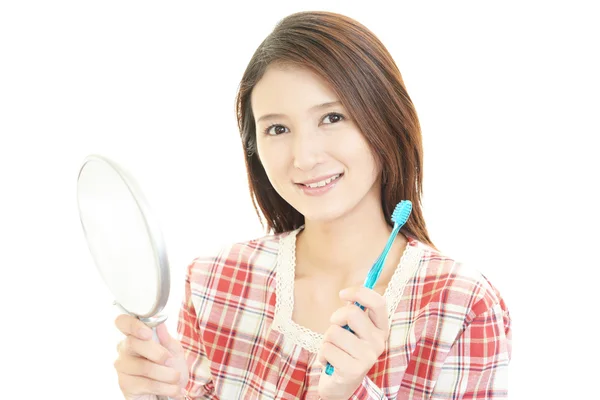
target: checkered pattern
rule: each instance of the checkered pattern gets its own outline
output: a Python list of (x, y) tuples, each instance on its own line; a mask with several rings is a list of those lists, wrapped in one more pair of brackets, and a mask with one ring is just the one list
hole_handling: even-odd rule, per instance
[[(185, 351), (190, 369), (190, 380), (187, 388), (190, 399), (318, 399), (317, 388), (323, 368), (316, 360), (316, 356), (272, 327), (276, 309), (276, 266), (281, 238), (289, 232), (233, 245), (222, 250), (216, 257), (196, 259), (189, 267), (186, 279), (185, 294), (178, 325), (179, 336)], [(478, 272), (440, 254), (412, 237), (408, 237), (408, 246), (423, 248), (416, 273), (409, 280), (391, 320), (391, 328), (387, 348), (350, 399), (494, 399), (507, 398), (507, 371), (511, 355), (511, 325), (509, 313), (497, 290)]]

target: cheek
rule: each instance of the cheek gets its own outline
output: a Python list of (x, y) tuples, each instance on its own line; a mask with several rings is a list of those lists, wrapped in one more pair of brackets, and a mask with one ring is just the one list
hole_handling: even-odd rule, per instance
[(351, 136), (353, 140), (348, 140), (343, 147), (348, 166), (352, 167), (353, 165), (355, 170), (359, 170), (361, 175), (371, 177), (377, 177), (381, 169), (379, 163), (365, 139), (359, 132), (355, 132), (355, 134)]
[(274, 146), (273, 143), (266, 143), (259, 140), (257, 143), (257, 151), (259, 158), (266, 173), (268, 177), (271, 181), (278, 179), (278, 173), (280, 176), (283, 171), (282, 169), (283, 159), (281, 151), (278, 151), (277, 146)]
[(356, 156), (356, 164), (360, 169), (360, 173), (363, 179), (367, 182), (371, 183), (376, 180), (379, 174), (380, 168), (377, 163), (376, 159), (367, 151), (369, 150), (365, 150), (361, 152), (361, 154)]
[(371, 173), (374, 178), (378, 177), (382, 169), (380, 165), (380, 162), (375, 158), (371, 152), (370, 153), (369, 164), (371, 168)]
[(364, 165), (366, 175), (367, 174), (374, 178), (378, 176), (381, 169), (380, 164), (376, 156), (365, 139), (361, 137), (361, 147), (360, 152)]

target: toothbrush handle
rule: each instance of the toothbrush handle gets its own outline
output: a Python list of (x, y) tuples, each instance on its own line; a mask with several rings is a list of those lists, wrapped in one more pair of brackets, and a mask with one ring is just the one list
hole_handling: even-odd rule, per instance
[(392, 232), (388, 239), (383, 251), (375, 262), (368, 275), (364, 286), (371, 289), (373, 288), (380, 274), (388, 254), (400, 229), (400, 225), (395, 224)]
[(384, 262), (386, 257), (398, 234), (401, 227), (397, 224), (395, 224), (392, 232), (388, 239), (388, 240), (384, 249), (384, 250), (380, 256), (381, 259), (382, 257), (382, 262)]
[[(334, 371), (334, 367), (328, 362), (326, 366), (326, 371), (325, 369), (326, 374), (330, 376), (332, 375)], [(342, 327), (353, 334), (354, 334), (354, 331), (348, 326), (350, 325), (346, 325)], [(355, 306), (356, 305), (362, 309), (364, 312), (365, 308), (365, 307), (361, 305), (357, 302), (355, 302)]]

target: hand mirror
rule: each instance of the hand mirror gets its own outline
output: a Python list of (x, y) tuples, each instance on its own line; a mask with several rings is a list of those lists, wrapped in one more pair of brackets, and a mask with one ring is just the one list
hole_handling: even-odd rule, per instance
[(156, 326), (165, 321), (167, 317), (157, 315), (167, 303), (170, 287), (170, 271), (164, 241), (157, 221), (152, 213), (140, 188), (131, 175), (114, 161), (99, 155), (90, 155), (84, 161), (80, 169), (77, 182), (77, 195), (80, 218), (87, 243), (97, 269), (114, 298), (116, 304), (127, 313), (136, 317), (153, 329), (156, 341)]

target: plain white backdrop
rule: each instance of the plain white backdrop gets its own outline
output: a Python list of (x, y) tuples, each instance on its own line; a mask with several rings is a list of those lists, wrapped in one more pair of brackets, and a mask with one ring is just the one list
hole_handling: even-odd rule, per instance
[(87, 154), (100, 153), (119, 161), (134, 174), (161, 222), (170, 255), (172, 284), (167, 323), (174, 334), (186, 267), (196, 256), (209, 254), (225, 243), (252, 238), (264, 234), (251, 205), (234, 112), (234, 99), (238, 82), (254, 50), (279, 20), (291, 12), (314, 9), (336, 11), (359, 20), (379, 36), (397, 62), (421, 120), (425, 152), (424, 213), (433, 242), (447, 254), (474, 264), (500, 289), (512, 313), (514, 341), (509, 398), (589, 398), (597, 378), (597, 339), (598, 247), (598, 158), (600, 67), (598, 56), (600, 32), (592, 2), (432, 2), (329, 1), (220, 3), (111, 1), (1, 2), (0, 9), (0, 250), (1, 350), (0, 398), (121, 399), (113, 366), (120, 335), (112, 323), (118, 312), (94, 267), (78, 219), (75, 190), (78, 168)]

